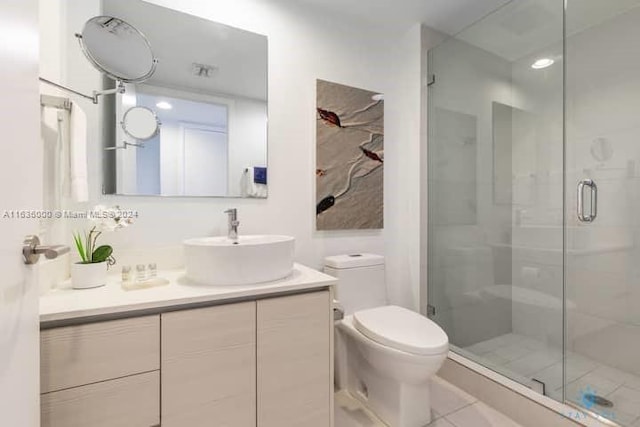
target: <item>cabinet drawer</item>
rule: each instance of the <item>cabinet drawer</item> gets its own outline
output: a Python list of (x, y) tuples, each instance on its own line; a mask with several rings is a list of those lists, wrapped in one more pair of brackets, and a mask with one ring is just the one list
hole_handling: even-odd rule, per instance
[(159, 369), (160, 349), (160, 324), (159, 315), (150, 316), (64, 327), (41, 331), (40, 338), (41, 350), (41, 393), (46, 393)]
[(160, 376), (159, 371), (151, 372), (74, 388), (48, 393), (41, 396), (41, 427), (148, 427), (160, 425)]

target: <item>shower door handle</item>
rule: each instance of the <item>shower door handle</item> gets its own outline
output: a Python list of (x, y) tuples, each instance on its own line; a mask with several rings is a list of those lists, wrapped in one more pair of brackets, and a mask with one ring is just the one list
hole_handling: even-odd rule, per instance
[[(580, 221), (589, 223), (594, 221), (597, 216), (597, 184), (591, 179), (586, 178), (579, 181), (577, 188), (577, 216)], [(588, 214), (585, 213), (584, 198), (584, 187), (589, 187), (591, 191), (590, 205), (590, 209)]]

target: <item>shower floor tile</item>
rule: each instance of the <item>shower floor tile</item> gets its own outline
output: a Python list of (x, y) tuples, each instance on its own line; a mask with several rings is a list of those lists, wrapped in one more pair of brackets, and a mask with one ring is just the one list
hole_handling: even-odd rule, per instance
[(521, 343), (516, 342), (512, 344), (498, 348), (492, 352), (497, 355), (510, 362), (520, 359), (527, 355), (531, 353), (530, 349), (526, 347)]
[(598, 366), (593, 372), (593, 373), (616, 383), (619, 385), (625, 385), (625, 386), (633, 389), (640, 390), (640, 377), (611, 367), (605, 366)]
[(538, 372), (556, 363), (562, 359), (561, 353), (548, 350), (541, 350), (539, 349), (520, 358), (506, 364), (504, 367), (514, 372), (517, 372), (524, 376), (531, 376), (533, 373)]
[[(463, 348), (465, 351), (473, 353), (483, 363), (510, 377), (527, 385), (529, 380), (534, 379), (545, 383), (546, 394), (557, 400), (562, 400), (563, 386), (562, 382), (563, 360), (561, 349), (526, 336), (510, 333)], [(583, 406), (584, 393), (589, 390), (613, 402), (613, 408), (606, 408), (595, 405), (591, 408), (593, 411), (607, 416), (623, 426), (640, 427), (640, 376), (604, 365), (576, 353), (568, 352), (566, 360), (566, 374), (567, 380), (566, 399)]]
[(493, 352), (498, 349), (514, 344), (525, 339), (522, 336), (510, 333), (503, 335), (484, 341), (475, 344), (466, 348), (465, 349), (474, 353), (475, 354), (483, 354)]
[(606, 379), (590, 373), (579, 379), (568, 384), (566, 392), (567, 399), (575, 402), (579, 402), (581, 398), (581, 394), (588, 389), (592, 390), (596, 394), (605, 396), (611, 393), (619, 387), (617, 384)]
[(636, 418), (640, 416), (640, 391), (628, 388), (623, 386), (619, 388), (606, 397), (614, 403), (614, 408), (617, 408), (620, 412), (635, 416)]

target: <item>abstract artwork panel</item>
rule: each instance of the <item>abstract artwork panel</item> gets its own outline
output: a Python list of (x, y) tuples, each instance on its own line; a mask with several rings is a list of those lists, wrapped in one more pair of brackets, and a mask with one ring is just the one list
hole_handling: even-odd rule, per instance
[(316, 131), (316, 226), (318, 230), (377, 229), (383, 228), (384, 115), (384, 99), (382, 94), (326, 81), (317, 80)]

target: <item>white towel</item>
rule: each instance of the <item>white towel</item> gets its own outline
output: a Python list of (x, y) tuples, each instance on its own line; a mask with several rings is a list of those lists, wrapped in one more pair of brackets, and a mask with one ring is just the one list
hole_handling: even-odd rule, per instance
[(89, 200), (88, 189), (87, 152), (87, 118), (85, 112), (75, 103), (72, 108), (70, 123), (70, 160), (69, 164), (70, 180), (70, 195), (75, 202), (85, 202)]
[[(49, 108), (41, 107), (41, 135), (43, 146), (44, 161), (43, 166), (43, 209), (52, 211), (61, 209), (61, 203), (64, 186), (64, 180), (61, 171), (62, 163), (61, 159), (62, 135), (63, 119), (62, 112)], [(51, 231), (57, 223), (54, 218), (41, 218), (39, 225), (39, 235), (47, 241), (56, 241), (50, 237)]]
[(258, 198), (267, 198), (267, 184), (259, 184), (254, 182), (254, 167), (246, 167), (242, 178), (243, 182), (243, 194), (245, 197)]
[(71, 180), (70, 167), (70, 162), (71, 158), (70, 151), (70, 112), (66, 110), (58, 110), (58, 124), (57, 128), (58, 132), (56, 167), (56, 192), (55, 196), (57, 205), (56, 209), (62, 208), (63, 200), (70, 198), (71, 190), (70, 184)]

